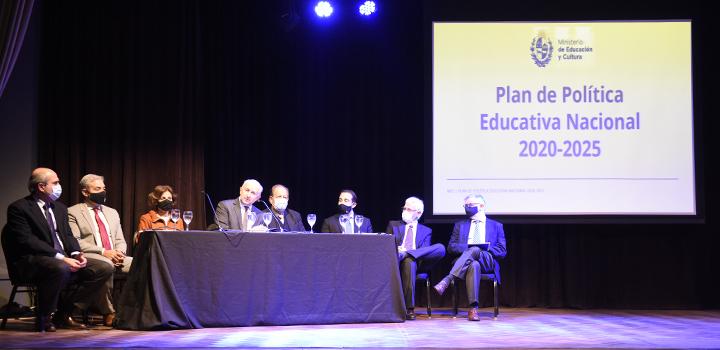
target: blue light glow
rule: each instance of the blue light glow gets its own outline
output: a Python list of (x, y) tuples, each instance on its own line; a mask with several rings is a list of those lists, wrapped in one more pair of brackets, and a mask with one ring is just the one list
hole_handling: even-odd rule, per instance
[(368, 16), (372, 14), (376, 11), (376, 5), (374, 1), (365, 1), (364, 3), (359, 6), (359, 13), (363, 15)]
[(320, 17), (324, 17), (322, 18), (329, 17), (333, 12), (333, 8), (330, 2), (326, 1), (319, 1), (315, 7), (314, 9), (316, 14)]

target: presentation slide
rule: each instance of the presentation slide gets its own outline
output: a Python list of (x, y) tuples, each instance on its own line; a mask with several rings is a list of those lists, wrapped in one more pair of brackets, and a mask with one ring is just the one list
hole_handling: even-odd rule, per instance
[(463, 215), (463, 199), (471, 192), (485, 196), (489, 215), (696, 215), (693, 133), (693, 113), (690, 21), (635, 21), (631, 22), (433, 22), (433, 215)]

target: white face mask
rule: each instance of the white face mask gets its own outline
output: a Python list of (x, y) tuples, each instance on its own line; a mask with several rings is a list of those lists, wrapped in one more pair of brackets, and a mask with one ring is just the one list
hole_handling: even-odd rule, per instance
[(276, 198), (274, 199), (274, 203), (273, 205), (275, 209), (279, 211), (283, 211), (287, 208), (288, 204), (288, 199), (282, 198)]
[(53, 187), (53, 192), (48, 196), (54, 201), (55, 201), (60, 198), (60, 197), (62, 193), (62, 188), (60, 184), (58, 184)]
[(415, 221), (414, 214), (415, 213), (411, 212), (403, 210), (402, 215), (402, 220), (406, 223), (411, 223)]

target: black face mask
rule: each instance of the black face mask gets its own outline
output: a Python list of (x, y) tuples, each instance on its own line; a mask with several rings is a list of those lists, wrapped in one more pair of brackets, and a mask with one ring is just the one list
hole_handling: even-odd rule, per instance
[(471, 217), (478, 213), (478, 207), (471, 207), (465, 206), (465, 212), (467, 217)]
[(338, 207), (338, 212), (341, 214), (345, 214), (349, 213), (352, 209), (352, 207), (343, 204), (339, 204)]
[(106, 201), (107, 195), (105, 191), (101, 192), (95, 193), (91, 193), (88, 195), (88, 199), (97, 204), (104, 204)]
[(157, 204), (158, 209), (160, 209), (164, 211), (170, 211), (173, 207), (173, 201), (169, 200), (165, 200), (158, 202), (158, 206)]

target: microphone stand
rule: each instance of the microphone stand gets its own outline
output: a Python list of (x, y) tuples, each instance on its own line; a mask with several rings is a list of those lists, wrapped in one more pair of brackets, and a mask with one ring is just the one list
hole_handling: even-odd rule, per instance
[[(203, 190), (203, 191), (200, 192), (205, 195), (209, 204), (210, 204), (212, 212), (213, 212), (213, 221), (215, 221), (216, 216), (216, 212), (212, 201), (208, 193)], [(221, 226), (217, 225), (219, 230), (219, 231), (224, 232), (224, 230)]]

